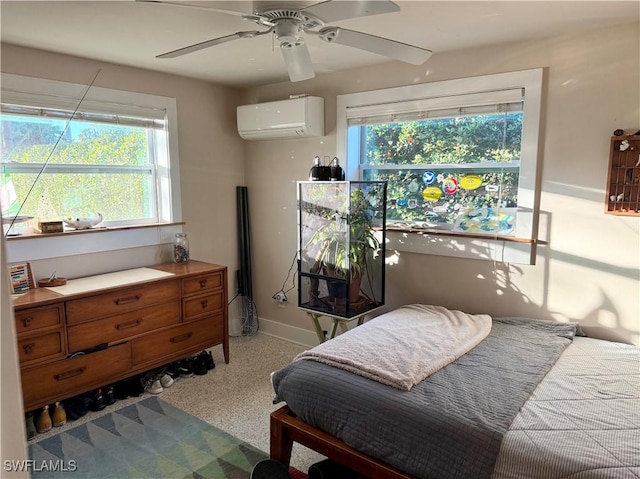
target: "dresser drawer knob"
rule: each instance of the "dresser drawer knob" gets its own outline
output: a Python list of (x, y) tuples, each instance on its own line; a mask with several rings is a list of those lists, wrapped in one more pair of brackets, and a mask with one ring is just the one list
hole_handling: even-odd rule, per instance
[(35, 345), (35, 343), (29, 343), (23, 345), (23, 350), (25, 354), (30, 354), (33, 352)]
[(33, 319), (33, 317), (29, 316), (24, 318), (23, 317), (22, 322), (24, 327), (28, 327), (30, 326)]
[(202, 279), (199, 281), (200, 287), (201, 288), (205, 288), (207, 284), (207, 280), (206, 279)]
[(80, 367), (80, 368), (62, 373), (54, 375), (54, 379), (58, 381), (62, 381), (68, 379), (78, 376), (84, 373), (86, 369), (86, 367)]
[(138, 295), (133, 295), (135, 296), (130, 296), (122, 298), (120, 298), (114, 301), (116, 305), (122, 305), (136, 302), (140, 300), (142, 296)]
[(203, 309), (206, 309), (208, 305), (208, 300), (201, 300), (201, 305)]
[(135, 327), (139, 326), (142, 322), (142, 319), (136, 319), (138, 320), (130, 321), (131, 322), (117, 324), (115, 327), (117, 330), (121, 330)]
[(189, 332), (172, 338), (169, 340), (173, 343), (178, 343), (187, 340), (192, 337), (193, 333), (191, 332)]

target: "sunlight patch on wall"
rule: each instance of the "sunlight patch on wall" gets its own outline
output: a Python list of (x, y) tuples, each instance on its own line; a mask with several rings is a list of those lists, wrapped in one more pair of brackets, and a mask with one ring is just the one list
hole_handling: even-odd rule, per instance
[(400, 253), (398, 251), (394, 251), (394, 253), (386, 257), (385, 262), (386, 265), (395, 265), (399, 264)]
[(602, 326), (609, 328), (615, 328), (619, 326), (619, 320), (616, 315), (612, 311), (606, 310), (597, 310), (597, 323)]

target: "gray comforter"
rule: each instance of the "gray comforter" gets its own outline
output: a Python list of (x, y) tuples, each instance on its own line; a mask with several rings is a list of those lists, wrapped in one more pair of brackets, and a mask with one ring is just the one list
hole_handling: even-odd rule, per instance
[(275, 402), (284, 401), (301, 420), (333, 435), (358, 450), (419, 478), (445, 479), (450, 478), (491, 478), (504, 435), (521, 407), (573, 338), (576, 326), (572, 324), (515, 318), (495, 319), (490, 335), (471, 351), (407, 391), (402, 391), (321, 363), (306, 360), (296, 361), (274, 374), (272, 379), (276, 395)]

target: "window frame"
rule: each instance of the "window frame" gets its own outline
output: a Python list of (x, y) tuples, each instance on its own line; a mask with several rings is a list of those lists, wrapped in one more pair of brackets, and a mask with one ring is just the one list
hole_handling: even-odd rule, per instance
[(347, 178), (354, 180), (361, 179), (362, 170), (359, 163), (348, 159), (358, 152), (347, 151), (347, 147), (354, 148), (353, 144), (347, 146), (348, 108), (369, 109), (382, 112), (388, 104), (390, 114), (394, 104), (425, 103), (451, 105), (451, 97), (498, 92), (502, 90), (524, 89), (523, 119), (517, 218), (515, 238), (496, 236), (481, 237), (458, 232), (426, 231), (418, 235), (410, 231), (388, 231), (389, 244), (388, 250), (392, 250), (529, 264), (535, 264), (535, 247), (537, 240), (539, 201), (538, 175), (539, 171), (539, 139), (541, 131), (543, 68), (534, 69), (427, 83), (341, 95), (337, 96), (336, 146), (338, 156), (347, 159), (345, 167)]
[[(156, 174), (156, 203), (158, 222), (181, 222), (179, 167), (177, 140), (177, 110), (175, 98), (166, 97), (86, 85), (35, 78), (3, 73), (1, 102), (36, 107), (97, 112), (104, 114), (121, 114), (153, 115), (158, 119), (163, 118), (167, 124), (165, 133), (157, 132), (158, 136), (167, 135), (168, 150), (167, 155), (169, 164), (164, 164), (153, 151)], [(117, 224), (148, 224), (148, 221), (134, 221), (121, 222)], [(163, 145), (154, 145), (155, 150)]]
[[(119, 226), (129, 226), (117, 233), (112, 229), (105, 229), (109, 234), (109, 240), (96, 240), (97, 231), (89, 237), (82, 235), (65, 236), (66, 243), (63, 247), (59, 236), (46, 237), (18, 236), (7, 242), (8, 256), (11, 261), (19, 261), (30, 249), (31, 260), (71, 255), (75, 252), (87, 253), (108, 251), (129, 247), (149, 246), (159, 240), (164, 243), (182, 221), (179, 160), (177, 103), (175, 98), (150, 94), (100, 87), (93, 84), (99, 76), (99, 71), (93, 81), (83, 84), (1, 73), (1, 103), (7, 103), (65, 109), (75, 111), (81, 104), (81, 109), (103, 113), (139, 115), (143, 112), (155, 111), (165, 119), (167, 126), (162, 135), (167, 135), (159, 143), (161, 148), (166, 148), (166, 162), (156, 161), (156, 203), (159, 228), (148, 228), (155, 223), (133, 221), (119, 222)], [(25, 242), (24, 248), (17, 244)], [(144, 226), (140, 230), (134, 226)]]

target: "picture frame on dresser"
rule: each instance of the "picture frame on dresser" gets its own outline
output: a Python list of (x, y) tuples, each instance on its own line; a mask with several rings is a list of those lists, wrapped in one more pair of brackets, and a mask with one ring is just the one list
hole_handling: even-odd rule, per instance
[(36, 287), (30, 263), (28, 262), (17, 263), (9, 264), (8, 266), (10, 278), (10, 288), (12, 294), (20, 294)]

